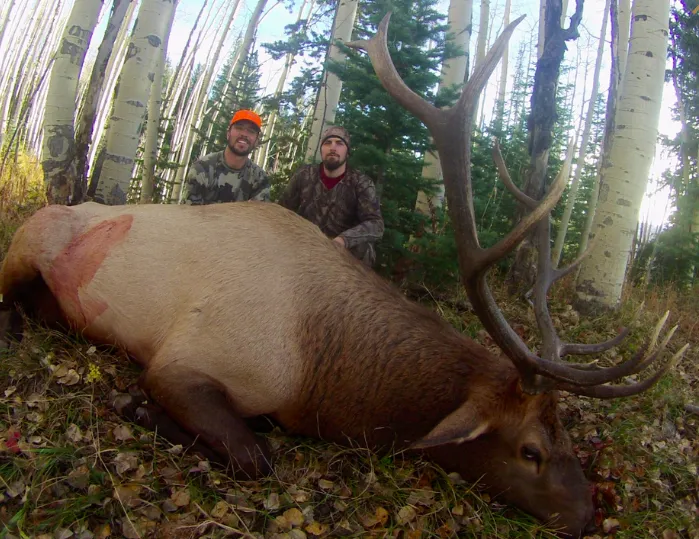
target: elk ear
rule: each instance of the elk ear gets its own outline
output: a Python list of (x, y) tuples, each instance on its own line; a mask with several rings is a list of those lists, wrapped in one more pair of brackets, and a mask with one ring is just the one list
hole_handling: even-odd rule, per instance
[(485, 433), (490, 429), (490, 423), (484, 416), (477, 407), (470, 403), (466, 403), (453, 412), (444, 419), (424, 437), (414, 442), (410, 445), (410, 449), (423, 449), (451, 443), (457, 444), (473, 440)]

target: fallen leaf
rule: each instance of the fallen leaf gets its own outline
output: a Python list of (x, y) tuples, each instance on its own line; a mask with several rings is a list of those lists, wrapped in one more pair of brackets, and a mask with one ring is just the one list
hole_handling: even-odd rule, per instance
[(133, 434), (127, 425), (119, 425), (113, 429), (113, 435), (117, 441), (124, 441), (132, 439), (135, 439)]
[(141, 486), (137, 485), (119, 485), (114, 488), (114, 497), (122, 502), (122, 504), (127, 507), (136, 507), (142, 503), (142, 501), (139, 497), (141, 489)]
[(176, 506), (180, 507), (184, 507), (190, 503), (190, 493), (186, 490), (176, 490), (170, 497), (170, 498)]
[(17, 389), (17, 387), (15, 386), (10, 386), (5, 390), (4, 394), (6, 398), (12, 396), (10, 395), (14, 394)]
[(371, 528), (379, 525), (383, 526), (387, 522), (389, 514), (387, 510), (382, 507), (378, 507), (374, 512), (360, 517), (360, 521), (365, 528)]
[(77, 384), (80, 380), (80, 375), (73, 369), (69, 369), (65, 375), (58, 377), (57, 382), (59, 384), (70, 386)]
[(608, 534), (613, 530), (619, 527), (620, 526), (620, 522), (616, 519), (610, 518), (608, 518), (603, 521), (602, 526), (604, 532)]
[(399, 525), (404, 525), (408, 523), (413, 521), (417, 516), (416, 512), (414, 508), (410, 506), (404, 506), (398, 511), (396, 519)]
[(304, 517), (302, 513), (299, 509), (295, 508), (291, 508), (283, 513), (283, 517), (287, 520), (291, 527), (299, 527), (303, 525), (304, 521)]
[(290, 539), (306, 539), (307, 536), (302, 529), (294, 528), (288, 532), (288, 535)]
[(107, 539), (111, 534), (111, 528), (109, 524), (105, 524), (103, 525), (98, 527), (96, 532), (95, 535), (95, 539)]
[(21, 439), (21, 433), (18, 431), (13, 431), (8, 434), (5, 444), (8, 450), (16, 454), (21, 452), (18, 443)]
[(142, 528), (139, 523), (125, 518), (122, 521), (122, 535), (128, 539), (141, 539), (143, 532)]
[(321, 489), (326, 490), (332, 490), (335, 484), (331, 481), (323, 479), (318, 480), (318, 485)]
[(114, 458), (114, 462), (116, 466), (116, 471), (122, 476), (126, 471), (138, 468), (138, 458), (136, 454), (130, 453), (120, 453)]
[(268, 511), (277, 511), (280, 507), (280, 501), (278, 493), (272, 493), (264, 500), (263, 505)]
[(67, 539), (73, 536), (73, 532), (69, 529), (65, 528), (59, 528), (54, 531), (54, 538), (57, 539)]
[(87, 488), (89, 484), (89, 476), (90, 472), (87, 466), (83, 465), (78, 468), (71, 471), (67, 476), (66, 481), (71, 487), (82, 490)]
[(325, 534), (329, 529), (326, 524), (322, 524), (314, 520), (312, 523), (305, 527), (306, 532), (313, 535), (319, 536)]
[(221, 500), (217, 502), (211, 511), (211, 516), (216, 519), (220, 519), (229, 511), (229, 506), (226, 502)]

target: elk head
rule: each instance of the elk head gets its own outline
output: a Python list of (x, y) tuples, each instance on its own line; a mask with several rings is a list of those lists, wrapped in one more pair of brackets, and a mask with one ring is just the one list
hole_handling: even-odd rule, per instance
[[(546, 294), (553, 283), (573, 270), (583, 257), (564, 269), (552, 269), (550, 250), (550, 211), (558, 201), (566, 185), (567, 177), (559, 173), (541, 201), (533, 200), (517, 188), (510, 178), (496, 142), (494, 156), (501, 180), (528, 212), (498, 244), (484, 250), (479, 244), (475, 222), (470, 172), (472, 119), (480, 93), (500, 59), (515, 28), (525, 16), (518, 18), (503, 31), (483, 61), (478, 64), (454, 107), (438, 109), (410, 90), (399, 76), (390, 57), (387, 46), (388, 12), (373, 39), (348, 42), (347, 46), (366, 51), (381, 83), (395, 100), (422, 121), (431, 133), (440, 159), (450, 215), (455, 231), (461, 280), (476, 313), (487, 331), (516, 368), (518, 375), (508, 389), (503, 389), (498, 407), (518, 407), (518, 412), (497, 414), (481, 412), (468, 402), (445, 419), (426, 438), (415, 444), (415, 448), (425, 449), (437, 462), (473, 480), (472, 470), (486, 471), (488, 489), (544, 520), (553, 520), (563, 531), (578, 536), (594, 514), (587, 483), (557, 414), (557, 390), (598, 398), (629, 396), (646, 390), (677, 362), (686, 349), (686, 345), (651, 376), (638, 383), (612, 385), (615, 380), (643, 371), (659, 357), (676, 328), (672, 329), (655, 352), (646, 356), (646, 351), (653, 349), (667, 314), (658, 324), (649, 344), (628, 361), (608, 368), (560, 361), (564, 356), (594, 354), (608, 350), (624, 339), (626, 330), (610, 341), (589, 345), (563, 342), (557, 335), (547, 307)], [(507, 322), (496, 304), (486, 281), (486, 274), (494, 263), (512, 251), (530, 233), (535, 233), (538, 252), (538, 274), (534, 289), (534, 307), (537, 324), (542, 334), (542, 346), (539, 355), (532, 352)], [(511, 424), (492, 424), (493, 417), (514, 418)], [(445, 440), (468, 442), (468, 452)]]

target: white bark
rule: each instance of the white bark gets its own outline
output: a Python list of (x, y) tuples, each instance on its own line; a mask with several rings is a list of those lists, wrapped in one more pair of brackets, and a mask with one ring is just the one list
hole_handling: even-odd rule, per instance
[[(497, 117), (496, 124), (502, 129), (503, 125), (504, 109), (506, 94), (509, 54), (509, 48), (506, 48), (501, 61), (501, 68), (496, 107), (497, 107)], [(511, 0), (506, 0), (503, 23), (503, 27), (506, 27), (510, 23), (511, 5)]]
[(615, 119), (615, 127), (609, 150), (609, 161), (603, 165), (598, 207), (593, 225), (597, 243), (589, 258), (583, 263), (577, 282), (577, 294), (579, 305), (609, 308), (615, 308), (619, 303), (641, 203), (646, 189), (650, 167), (654, 156), (664, 79), (668, 32), (669, 0), (634, 0), (632, 15), (634, 22), (624, 76)]
[[(317, 159), (320, 146), (320, 136), (326, 127), (334, 122), (342, 86), (342, 82), (334, 73), (330, 73), (326, 67), (313, 114), (313, 121), (305, 158), (307, 162)], [(358, 4), (358, 0), (340, 0), (336, 13), (327, 57), (337, 62), (345, 61), (345, 56), (336, 45), (335, 40), (345, 42), (350, 41), (355, 21)]]
[[(448, 33), (452, 38), (452, 43), (462, 51), (461, 55), (444, 61), (442, 65), (440, 82), (438, 91), (457, 85), (463, 85), (468, 72), (470, 41), (472, 30), (472, 0), (451, 0), (448, 12)], [(421, 177), (437, 180), (435, 196), (429, 197), (422, 191), (418, 192), (416, 201), (415, 210), (425, 215), (432, 215), (434, 209), (443, 207), (444, 198), (444, 190), (441, 166), (438, 155), (432, 152), (427, 152), (425, 158)]]
[(163, 45), (159, 50), (154, 69), (154, 78), (151, 90), (148, 108), (148, 117), (146, 128), (140, 199), (140, 203), (149, 203), (152, 199), (154, 184), (154, 176), (158, 145), (158, 130), (160, 123), (162, 101), (164, 65), (166, 60), (169, 40), (174, 20), (176, 9), (172, 9), (170, 20), (166, 29)]
[(574, 208), (579, 182), (584, 165), (585, 157), (593, 120), (596, 101), (598, 96), (599, 84), (599, 79), (603, 56), (610, 1), (606, 0), (606, 7), (604, 12), (593, 77), (591, 93), (588, 104), (588, 108), (582, 135), (582, 139), (579, 149), (575, 174), (570, 189), (556, 238), (553, 251), (553, 262), (554, 266), (558, 266), (561, 256), (570, 217)]
[(74, 149), (74, 124), (78, 79), (96, 22), (103, 3), (102, 0), (75, 0), (70, 16), (65, 27), (60, 45), (51, 71), (44, 118), (44, 137), (41, 159), (48, 190), (47, 194), (50, 202), (66, 204), (69, 200), (71, 186), (66, 176), (66, 171), (71, 162)]
[[(618, 0), (618, 33), (617, 46), (618, 72), (617, 70), (619, 87), (618, 92), (622, 91), (621, 85), (623, 84), (624, 77), (629, 50), (630, 43), (629, 39), (631, 23), (631, 0)], [(660, 0), (662, 4), (665, 0)]]
[(157, 55), (165, 36), (167, 26), (171, 18), (172, 11), (176, 6), (176, 0), (143, 0), (121, 73), (113, 112), (106, 135), (106, 151), (104, 161), (95, 193), (95, 200), (111, 205), (126, 204), (128, 192), (152, 83)]
[(479, 65), (485, 57), (488, 38), (489, 21), (490, 11), (490, 0), (481, 0), (479, 23), (479, 31), (477, 44), (476, 59), (475, 66)]

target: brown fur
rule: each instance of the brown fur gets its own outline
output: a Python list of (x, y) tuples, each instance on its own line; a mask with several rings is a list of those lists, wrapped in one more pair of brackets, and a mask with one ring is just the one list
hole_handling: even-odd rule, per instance
[[(198, 207), (150, 206), (107, 207), (90, 203), (70, 208), (50, 207), (38, 212), (17, 233), (0, 274), (0, 290), (10, 302), (37, 303), (24, 285), (42, 280), (72, 328), (99, 342), (117, 343), (146, 368), (140, 383), (162, 409), (140, 409), (140, 416), (147, 425), (166, 419), (231, 463), (235, 471), (253, 475), (269, 471), (269, 449), (244, 423), (249, 418), (268, 414), (291, 432), (347, 444), (400, 449), (419, 448), (437, 462), (471, 480), (481, 479), (494, 493), (546, 520), (558, 514), (557, 524), (578, 535), (591, 516), (592, 508), (583, 474), (557, 415), (554, 393), (532, 396), (520, 392), (518, 375), (512, 364), (462, 335), (434, 313), (405, 299), (397, 290), (321, 234), (315, 226), (277, 205), (251, 202)], [(525, 444), (542, 454), (538, 464), (522, 457)], [(57, 270), (69, 278), (67, 282), (55, 278)]]

